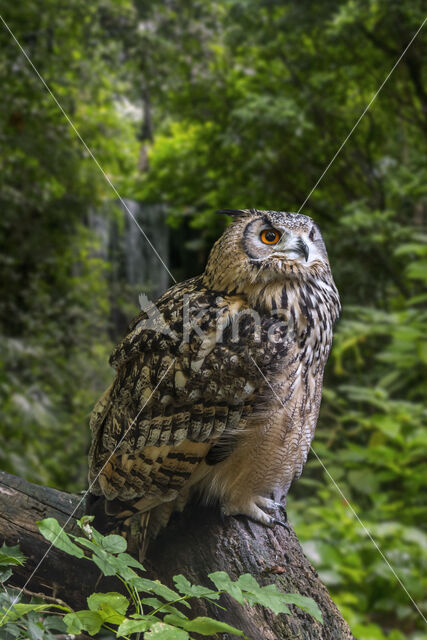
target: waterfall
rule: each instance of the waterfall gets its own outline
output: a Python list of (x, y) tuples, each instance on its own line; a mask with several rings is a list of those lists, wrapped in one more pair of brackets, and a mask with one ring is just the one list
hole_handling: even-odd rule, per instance
[[(131, 285), (142, 285), (152, 298), (156, 298), (167, 289), (170, 284), (168, 273), (151, 246), (125, 208), (121, 205), (125, 218), (124, 249), (125, 273), (127, 283)], [(166, 265), (168, 261), (168, 251), (169, 247), (168, 228), (165, 222), (165, 210), (164, 205), (140, 203), (126, 198), (125, 203), (131, 213), (145, 233)]]
[[(89, 225), (98, 240), (97, 256), (109, 263), (108, 279), (111, 307), (111, 335), (114, 341), (123, 335), (130, 319), (139, 312), (138, 295), (143, 292), (153, 301), (172, 284), (167, 271), (137, 225), (140, 226), (161, 257), (164, 263), (168, 265), (169, 249), (169, 230), (166, 224), (166, 213), (164, 205), (142, 203), (129, 199), (124, 199), (125, 205), (116, 201), (103, 209), (89, 212)], [(117, 217), (117, 208), (120, 213)], [(131, 212), (132, 217), (126, 209)]]

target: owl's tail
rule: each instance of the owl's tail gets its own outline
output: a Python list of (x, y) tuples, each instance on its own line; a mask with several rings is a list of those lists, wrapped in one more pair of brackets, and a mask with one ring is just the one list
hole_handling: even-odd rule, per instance
[(137, 512), (119, 523), (116, 532), (123, 536), (127, 541), (127, 551), (133, 556), (138, 558), (141, 563), (144, 560), (151, 537), (149, 530), (151, 511), (147, 511), (143, 512)]
[(150, 509), (142, 511), (137, 508), (138, 500), (125, 502), (117, 499), (113, 500), (107, 500), (102, 496), (95, 496), (89, 493), (86, 510), (87, 514), (96, 516), (93, 523), (96, 529), (104, 535), (115, 533), (124, 537), (128, 543), (127, 551), (141, 562), (144, 560), (149, 544), (168, 523), (173, 511), (182, 511), (188, 499), (188, 492), (184, 493), (174, 500), (155, 505)]

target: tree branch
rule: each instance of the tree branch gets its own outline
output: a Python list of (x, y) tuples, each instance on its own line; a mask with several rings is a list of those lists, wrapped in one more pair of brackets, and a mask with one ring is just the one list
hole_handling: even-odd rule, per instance
[[(212, 587), (207, 577), (210, 572), (221, 570), (226, 571), (234, 580), (244, 573), (250, 573), (262, 584), (276, 583), (285, 593), (294, 592), (311, 597), (316, 601), (323, 615), (324, 624), (320, 625), (310, 616), (292, 605), (292, 615), (276, 615), (261, 607), (240, 606), (228, 597), (223, 597), (221, 602), (226, 608), (226, 612), (204, 601), (194, 601), (192, 615), (209, 615), (241, 628), (253, 640), (287, 640), (300, 638), (306, 640), (351, 640), (353, 636), (312, 566), (304, 555), (294, 532), (281, 527), (268, 529), (243, 518), (228, 518), (223, 522), (216, 510), (193, 505), (174, 517), (169, 525), (149, 549), (145, 563), (149, 576), (173, 587), (173, 576), (182, 573), (192, 582)], [(49, 545), (39, 532), (35, 521), (48, 517), (54, 517), (71, 533), (81, 533), (75, 521), (85, 513), (81, 497), (34, 484), (0, 471), (0, 539), (10, 545), (19, 544), (28, 561), (22, 567), (17, 567), (11, 580), (31, 592), (47, 594), (52, 599), (65, 601), (74, 609), (85, 608), (87, 596), (94, 591), (119, 591), (121, 586), (115, 578), (100, 578), (99, 570), (93, 563), (84, 559), (78, 560)], [(222, 635), (223, 640), (230, 636)]]

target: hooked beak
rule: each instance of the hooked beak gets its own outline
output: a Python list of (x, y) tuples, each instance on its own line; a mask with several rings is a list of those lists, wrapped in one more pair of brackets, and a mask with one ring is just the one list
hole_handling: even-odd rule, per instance
[(301, 254), (305, 257), (305, 261), (307, 262), (309, 255), (309, 249), (307, 245), (302, 239), (303, 238), (299, 238), (297, 242), (298, 249)]
[(309, 249), (307, 245), (301, 237), (290, 235), (292, 234), (283, 233), (283, 235), (279, 242), (275, 248), (275, 252), (284, 253), (291, 253), (299, 255), (304, 257), (306, 262), (308, 261), (309, 253)]

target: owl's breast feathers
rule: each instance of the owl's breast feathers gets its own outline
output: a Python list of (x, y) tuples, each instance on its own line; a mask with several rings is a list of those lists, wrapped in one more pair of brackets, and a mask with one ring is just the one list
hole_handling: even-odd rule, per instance
[[(173, 286), (153, 305), (147, 307), (131, 323), (128, 334), (113, 352), (110, 361), (117, 372), (114, 382), (97, 403), (91, 417), (93, 437), (90, 455), (90, 472), (91, 492), (111, 500), (139, 500), (137, 510), (145, 511), (163, 502), (175, 500), (182, 489), (190, 486), (194, 472), (214, 444), (230, 441), (265, 411), (266, 404), (277, 403), (275, 395), (295, 413), (307, 416), (312, 431), (317, 417), (323, 369), (332, 341), (332, 328), (339, 311), (338, 295), (331, 278), (324, 277), (314, 281), (300, 282), (289, 280), (285, 284), (260, 286), (247, 295), (232, 290), (228, 295), (209, 289), (201, 276)], [(274, 393), (265, 382), (265, 378), (271, 383)]]

